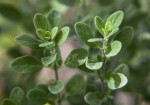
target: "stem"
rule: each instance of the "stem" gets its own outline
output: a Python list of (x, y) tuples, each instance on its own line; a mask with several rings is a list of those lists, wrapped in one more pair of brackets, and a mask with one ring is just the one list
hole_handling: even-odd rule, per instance
[[(58, 71), (57, 65), (55, 60), (54, 65), (55, 77), (57, 81), (59, 80)], [(61, 105), (61, 100), (60, 93), (58, 93), (58, 105)]]
[(84, 18), (87, 14), (86, 1), (84, 0), (83, 1), (83, 5), (82, 6)]
[(56, 62), (55, 60), (54, 64), (55, 76), (56, 80), (59, 80), (58, 73), (58, 69), (56, 63)]
[[(105, 91), (104, 86), (105, 86), (103, 77), (105, 74), (105, 58), (106, 60), (105, 55), (105, 51), (103, 49), (102, 53), (103, 61), (102, 70), (102, 74), (101, 83), (101, 87), (102, 97), (104, 97), (105, 93)], [(104, 105), (104, 103), (101, 104)]]

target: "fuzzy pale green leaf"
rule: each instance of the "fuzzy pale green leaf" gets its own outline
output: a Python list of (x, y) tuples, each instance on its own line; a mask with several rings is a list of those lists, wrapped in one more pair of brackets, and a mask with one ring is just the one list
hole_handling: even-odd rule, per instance
[(92, 38), (87, 40), (89, 41), (87, 42), (101, 42), (101, 43), (105, 40), (102, 38)]
[(67, 38), (69, 34), (70, 28), (69, 27), (65, 27), (61, 29), (58, 33), (55, 38), (55, 42), (57, 46), (61, 46), (65, 41)]
[(121, 73), (128, 77), (129, 75), (129, 69), (128, 65), (124, 64), (120, 64), (114, 71), (114, 73)]
[(126, 26), (128, 27), (124, 27), (115, 37), (114, 40), (117, 40), (121, 42), (122, 44), (122, 51), (127, 48), (130, 44), (134, 35), (134, 31), (132, 27)]
[(87, 24), (81, 23), (80, 24), (79, 22), (75, 24), (75, 30), (77, 34), (82, 41), (89, 46), (94, 47), (96, 47), (98, 43), (92, 43), (88, 42), (89, 39), (94, 38), (94, 36), (90, 28)]
[(48, 19), (42, 14), (38, 13), (34, 15), (34, 25), (36, 29), (42, 29), (46, 31), (51, 31), (51, 27), (49, 22)]
[(84, 86), (84, 82), (85, 82), (84, 78), (81, 74), (77, 74), (73, 76), (66, 85), (66, 90), (67, 94), (72, 95), (74, 95), (80, 93)]
[(58, 30), (58, 27), (54, 27), (51, 32), (51, 38), (54, 39), (57, 34)]
[[(76, 68), (84, 63), (85, 63), (85, 59), (88, 55), (88, 53), (85, 49), (81, 48), (77, 48), (79, 49), (76, 49), (72, 51), (71, 52), (68, 56), (66, 60), (65, 61), (65, 65), (71, 68)], [(82, 64), (81, 62), (82, 60)]]
[(52, 41), (50, 42), (46, 42), (39, 44), (39, 47), (48, 47), (46, 46), (50, 47), (55, 43)]
[(100, 17), (96, 16), (94, 22), (95, 20), (95, 23), (96, 27), (103, 36), (105, 36), (104, 30), (103, 30), (105, 27), (105, 25), (103, 21)]
[(33, 49), (41, 49), (39, 46), (39, 44), (42, 42), (36, 39), (30, 35), (24, 34), (20, 34), (22, 35), (19, 35), (15, 37), (15, 41), (19, 44)]
[(45, 66), (47, 66), (53, 63), (56, 59), (56, 54), (46, 57), (41, 58), (42, 61)]
[(21, 88), (17, 87), (15, 87), (11, 92), (10, 94), (10, 98), (16, 103), (18, 104), (16, 105), (27, 105), (27, 101), (25, 93)]
[(123, 74), (119, 73), (115, 73), (117, 74), (112, 74), (108, 81), (108, 87), (113, 90), (116, 89), (122, 88), (122, 87), (126, 85), (128, 81), (127, 77)]
[(11, 68), (21, 73), (28, 73), (40, 71), (43, 67), (42, 63), (41, 62), (38, 58), (31, 56), (21, 56), (23, 57), (19, 57), (15, 59), (11, 62)]
[(48, 19), (52, 27), (52, 28), (57, 27), (58, 27), (60, 30), (62, 26), (62, 22), (61, 15), (58, 11), (54, 10), (51, 10), (49, 14), (48, 15)]
[(63, 81), (59, 80), (58, 81), (54, 80), (53, 80), (51, 84), (48, 86), (48, 90), (53, 94), (57, 94), (61, 92), (64, 88), (64, 84)]
[(113, 30), (119, 27), (122, 22), (124, 15), (123, 11), (118, 11), (116, 12), (109, 16), (109, 17), (106, 22), (106, 23), (110, 22), (111, 24), (111, 26), (112, 30)]
[[(27, 97), (29, 102), (35, 105), (43, 105), (47, 103), (49, 103), (53, 105), (54, 105), (54, 101), (56, 100), (56, 96), (51, 94), (51, 93), (40, 88), (41, 89), (36, 88), (34, 89), (29, 90), (28, 94), (27, 92)], [(47, 89), (48, 91), (48, 86)]]
[(108, 38), (115, 34), (115, 33), (119, 31), (119, 28), (117, 28), (113, 30), (107, 37)]
[(41, 40), (45, 40), (45, 33), (46, 31), (42, 29), (37, 29), (36, 32), (38, 36)]
[(101, 94), (98, 92), (91, 92), (87, 93), (84, 97), (84, 99), (86, 102), (87, 103), (90, 105), (101, 105), (103, 101), (102, 98)]
[(93, 70), (97, 70), (101, 68), (102, 66), (102, 62), (96, 62), (89, 59), (87, 59), (85, 65), (86, 63), (86, 67), (89, 69)]
[(115, 41), (113, 42), (112, 42), (110, 47), (109, 48), (107, 53), (106, 51), (106, 57), (111, 57), (115, 56), (120, 52), (122, 45), (120, 41)]

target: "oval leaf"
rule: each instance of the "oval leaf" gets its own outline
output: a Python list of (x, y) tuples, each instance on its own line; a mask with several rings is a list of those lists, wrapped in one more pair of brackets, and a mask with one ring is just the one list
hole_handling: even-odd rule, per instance
[(42, 29), (37, 29), (36, 32), (38, 36), (41, 40), (45, 40), (45, 33), (46, 31)]
[(114, 71), (114, 73), (121, 73), (128, 77), (129, 75), (129, 69), (128, 65), (124, 64), (120, 64)]
[(105, 36), (105, 34), (103, 30), (105, 27), (105, 25), (102, 19), (98, 16), (96, 16), (94, 20), (95, 22), (96, 27), (103, 36)]
[(46, 57), (41, 58), (42, 61), (45, 66), (48, 66), (53, 63), (56, 59), (56, 54)]
[(84, 86), (84, 81), (85, 83), (84, 78), (82, 75), (78, 74), (76, 74), (76, 75), (72, 77), (66, 85), (66, 92), (70, 95), (74, 95), (80, 93)]
[(103, 42), (105, 40), (102, 38), (92, 38), (87, 40), (89, 41), (87, 42)]
[(61, 15), (58, 11), (54, 10), (51, 10), (49, 14), (48, 15), (48, 20), (50, 23), (52, 27), (52, 28), (57, 27), (58, 27), (60, 30), (62, 26), (62, 22)]
[(115, 33), (119, 31), (119, 28), (117, 28), (113, 30), (107, 37), (108, 38), (115, 34)]
[(102, 98), (101, 94), (98, 92), (91, 92), (87, 93), (84, 97), (84, 99), (86, 102), (87, 103), (90, 105), (101, 105), (103, 101)]
[(95, 62), (91, 60), (87, 59), (86, 62), (86, 67), (89, 69), (93, 70), (97, 70), (101, 68), (102, 66), (102, 62)]
[(2, 105), (16, 105), (18, 104), (14, 104), (16, 103), (10, 99), (4, 99), (1, 104)]
[(120, 52), (122, 46), (121, 42), (117, 41), (115, 41), (111, 43), (111, 47), (109, 49), (107, 53), (106, 51), (106, 57), (110, 57), (115, 56)]
[(39, 47), (48, 47), (46, 46), (50, 47), (54, 44), (52, 40), (51, 42), (46, 42), (39, 44)]
[(21, 73), (27, 73), (40, 71), (43, 67), (43, 66), (40, 60), (35, 57), (31, 56), (22, 56), (24, 57), (19, 57), (15, 59), (11, 62), (11, 65), (12, 69), (13, 69)]
[(56, 36), (55, 38), (55, 42), (57, 46), (59, 46), (63, 44), (67, 38), (69, 34), (70, 29), (68, 28), (70, 27), (65, 27), (63, 28), (62, 28)]
[(75, 30), (77, 34), (82, 41), (89, 46), (94, 47), (96, 47), (98, 43), (89, 43), (88, 40), (92, 38), (94, 38), (94, 36), (89, 26), (83, 23), (79, 23), (79, 22), (75, 24)]
[(39, 13), (38, 13), (34, 15), (34, 25), (36, 29), (42, 29), (46, 31), (51, 31), (51, 27), (49, 22), (47, 18), (43, 15)]
[[(72, 51), (71, 52), (68, 56), (65, 62), (65, 65), (71, 68), (76, 68), (84, 63), (85, 63), (85, 59), (88, 55), (88, 53), (85, 49), (81, 48), (77, 48), (79, 49), (76, 49)], [(83, 61), (82, 63), (80, 62)]]
[(114, 40), (117, 40), (121, 42), (122, 44), (122, 51), (127, 48), (130, 44), (134, 35), (134, 31), (132, 27), (126, 26), (128, 27), (124, 27), (115, 37)]
[(123, 11), (118, 11), (114, 13), (110, 16), (109, 17), (106, 22), (106, 23), (110, 22), (111, 24), (111, 26), (112, 30), (113, 30), (119, 27), (123, 19), (124, 15)]
[(27, 101), (25, 93), (21, 88), (17, 87), (13, 89), (10, 94), (10, 98), (15, 102), (18, 104), (16, 105), (27, 105)]
[(51, 32), (51, 38), (54, 39), (58, 31), (58, 27), (54, 27)]
[(30, 48), (35, 49), (41, 49), (39, 46), (40, 43), (42, 43), (38, 40), (37, 40), (31, 36), (30, 35), (22, 34), (17, 36), (16, 35), (15, 40), (18, 44), (23, 45)]
[(61, 92), (64, 88), (64, 84), (63, 81), (59, 80), (58, 81), (54, 80), (52, 82), (54, 83), (51, 83), (48, 87), (49, 91), (53, 94), (57, 94)]
[(108, 81), (108, 87), (113, 90), (116, 89), (117, 89), (121, 88), (127, 84), (128, 80), (125, 75), (120, 73), (115, 73), (117, 74), (112, 74)]
[(47, 93), (44, 91), (40, 89), (33, 89), (29, 91), (27, 95), (28, 99), (29, 102), (36, 105), (43, 105), (49, 102), (50, 102), (48, 98), (49, 98), (48, 93)]

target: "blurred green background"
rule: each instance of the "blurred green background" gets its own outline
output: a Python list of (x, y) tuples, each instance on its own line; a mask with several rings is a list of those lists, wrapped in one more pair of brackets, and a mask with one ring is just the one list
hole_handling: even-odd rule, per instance
[[(114, 103), (117, 105), (150, 105), (150, 0), (85, 0), (85, 2), (82, 0), (0, 0), (0, 100), (7, 98), (9, 94), (13, 87), (18, 86), (22, 87), (26, 91), (32, 88), (37, 84), (36, 77), (37, 73), (31, 74), (20, 74), (15, 71), (11, 70), (10, 65), (9, 66), (11, 60), (17, 57), (28, 54), (40, 56), (40, 52), (36, 52), (29, 49), (25, 47), (20, 46), (14, 42), (14, 37), (22, 33), (28, 33), (32, 35), (36, 36), (34, 27), (33, 26), (33, 17), (35, 13), (43, 13), (45, 16), (50, 10), (54, 9), (58, 10), (62, 15), (63, 25), (67, 25), (72, 29), (69, 35), (69, 39), (73, 40), (82, 47), (87, 47), (81, 42), (79, 40), (74, 30), (74, 24), (79, 21), (85, 22), (90, 25), (95, 35), (99, 35), (99, 34), (94, 25), (94, 16), (100, 16), (105, 20), (110, 14), (118, 10), (122, 10), (125, 14), (125, 19), (124, 17), (123, 23), (120, 28), (121, 30), (125, 26), (133, 26), (135, 34), (131, 44), (126, 50), (122, 52), (109, 63), (107, 68), (114, 68), (121, 63), (125, 63), (129, 65), (130, 70), (130, 74), (127, 86), (120, 90), (114, 92), (116, 97)], [(120, 102), (119, 100), (126, 100), (126, 97), (128, 102), (125, 104)], [(90, 51), (94, 56), (95, 50)], [(76, 105), (75, 103), (70, 105)]]

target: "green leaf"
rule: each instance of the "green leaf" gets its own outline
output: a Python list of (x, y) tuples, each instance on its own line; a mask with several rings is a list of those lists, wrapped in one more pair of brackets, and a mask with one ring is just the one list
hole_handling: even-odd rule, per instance
[(45, 40), (45, 33), (46, 31), (42, 29), (37, 29), (36, 32), (38, 36), (41, 40)]
[(103, 30), (104, 28), (105, 30), (105, 24), (102, 19), (98, 16), (96, 16), (94, 20), (95, 22), (96, 27), (103, 36), (105, 36), (105, 34)]
[(102, 38), (92, 38), (87, 40), (89, 41), (87, 42), (101, 42), (101, 43), (105, 40)]
[(85, 72), (89, 73), (96, 72), (94, 70), (88, 69), (85, 65), (85, 64), (78, 66), (78, 69)]
[(84, 86), (84, 82), (85, 82), (84, 78), (81, 74), (77, 74), (73, 76), (66, 85), (66, 90), (67, 94), (72, 95), (74, 95), (80, 93)]
[(51, 32), (51, 38), (54, 39), (57, 34), (58, 30), (58, 27), (54, 27)]
[(85, 92), (84, 90), (85, 95), (90, 92), (94, 92), (98, 91), (98, 88), (93, 84), (87, 83), (86, 87), (85, 88)]
[(34, 25), (36, 29), (42, 29), (46, 31), (51, 31), (51, 27), (49, 22), (47, 18), (43, 15), (39, 13), (38, 13), (34, 15)]
[(45, 66), (48, 66), (53, 63), (56, 59), (56, 54), (46, 57), (41, 58), (42, 61)]
[(116, 89), (117, 89), (121, 88), (127, 84), (128, 80), (125, 75), (120, 73), (115, 73), (117, 74), (112, 74), (108, 81), (108, 87), (113, 90)]
[[(71, 52), (68, 56), (65, 61), (65, 65), (71, 68), (76, 68), (84, 63), (85, 58), (88, 56), (88, 52), (84, 49), (83, 48), (79, 48), (77, 49), (76, 49), (72, 51)], [(83, 61), (82, 63), (80, 62)]]
[[(56, 62), (57, 68), (60, 68), (62, 64), (62, 61), (60, 49), (57, 47), (56, 46), (56, 51), (57, 55), (56, 58)], [(52, 63), (49, 67), (52, 69), (56, 68), (55, 67), (54, 63)], [(47, 53), (49, 53), (51, 50), (49, 48)], [(50, 54), (49, 55), (50, 57)]]
[(39, 44), (39, 47), (48, 47), (46, 46), (50, 47), (55, 43), (52, 41), (50, 42), (46, 42)]
[(28, 73), (40, 71), (43, 67), (43, 66), (40, 60), (35, 57), (31, 56), (21, 56), (23, 57), (19, 57), (15, 59), (11, 62), (11, 65), (12, 69), (13, 69), (21, 73)]
[(13, 100), (9, 99), (4, 99), (1, 103), (1, 105), (18, 105), (16, 104), (15, 103)]
[(58, 0), (59, 2), (68, 6), (73, 6), (77, 5), (82, 4), (82, 0), (70, 0), (72, 1), (68, 0)]
[(52, 82), (48, 87), (49, 91), (53, 94), (57, 94), (61, 92), (64, 88), (64, 84), (63, 81), (59, 80), (58, 81), (54, 80)]
[(102, 62), (96, 62), (89, 59), (87, 59), (86, 62), (86, 67), (89, 69), (93, 70), (97, 70), (101, 68), (102, 66)]
[(124, 15), (123, 11), (118, 11), (114, 13), (110, 16), (109, 17), (106, 22), (106, 25), (109, 21), (111, 24), (111, 26), (112, 30), (113, 30), (119, 27), (123, 19)]
[(62, 22), (61, 15), (58, 11), (54, 10), (51, 10), (49, 14), (48, 15), (48, 19), (52, 27), (52, 28), (57, 27), (59, 28), (57, 29), (61, 29), (62, 25)]
[(57, 46), (59, 46), (63, 44), (67, 38), (69, 34), (70, 29), (68, 28), (70, 27), (65, 27), (61, 29), (57, 35), (55, 39), (55, 42)]
[(101, 94), (98, 92), (91, 92), (87, 93), (84, 97), (84, 99), (86, 102), (87, 103), (90, 105), (101, 105), (103, 101), (102, 98)]
[(84, 102), (84, 98), (83, 94), (76, 94), (78, 95), (70, 96), (67, 97), (67, 101), (69, 102), (69, 105), (87, 105), (85, 101)]
[(134, 31), (132, 27), (126, 26), (128, 27), (124, 27), (115, 37), (114, 40), (117, 40), (121, 42), (122, 44), (122, 51), (127, 48), (130, 44), (134, 35)]
[(89, 39), (94, 38), (94, 36), (89, 26), (83, 23), (78, 22), (78, 23), (75, 24), (75, 30), (80, 39), (89, 46), (94, 47), (96, 47), (98, 43), (92, 43), (88, 42)]
[(13, 89), (10, 94), (10, 98), (18, 105), (27, 105), (27, 101), (25, 93), (21, 88), (17, 87)]
[(49, 103), (53, 105), (54, 105), (55, 100), (56, 102), (57, 97), (56, 96), (51, 94), (50, 91), (48, 94), (47, 92), (40, 89), (34, 88), (36, 89), (32, 89), (27, 93), (28, 101), (33, 104), (38, 105), (43, 105), (47, 103)]
[(119, 31), (119, 28), (117, 28), (113, 30), (107, 37), (108, 38), (115, 34), (115, 33)]
[(115, 56), (120, 52), (122, 46), (121, 42), (117, 41), (115, 41), (111, 43), (111, 46), (109, 50), (108, 51), (107, 53), (106, 51), (106, 57), (110, 57)]
[(114, 71), (114, 73), (121, 73), (128, 77), (129, 75), (129, 69), (128, 65), (124, 64), (120, 64)]
[(42, 43), (38, 40), (37, 40), (31, 36), (30, 35), (22, 34), (17, 36), (16, 35), (15, 40), (18, 44), (23, 45), (30, 48), (35, 49), (41, 49), (39, 46), (40, 43)]

